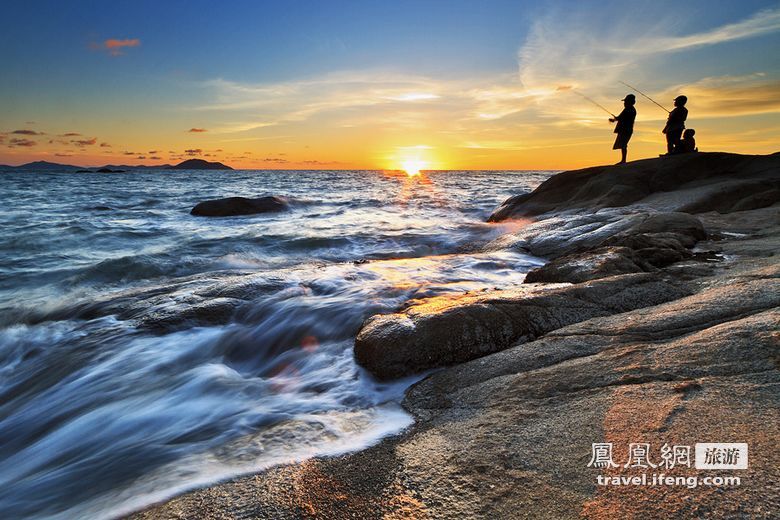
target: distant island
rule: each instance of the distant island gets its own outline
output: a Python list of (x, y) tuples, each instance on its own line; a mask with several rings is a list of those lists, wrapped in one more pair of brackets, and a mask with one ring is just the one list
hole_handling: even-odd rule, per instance
[(222, 163), (218, 162), (211, 162), (201, 159), (188, 159), (174, 166), (169, 166), (168, 169), (180, 169), (184, 170), (188, 169), (197, 170), (233, 170), (233, 168)]
[(36, 161), (16, 166), (4, 165), (0, 165), (0, 171), (8, 171), (29, 170), (51, 172), (82, 172), (115, 173), (130, 170), (233, 170), (233, 168), (220, 162), (211, 162), (201, 159), (189, 159), (175, 165), (166, 164), (149, 166), (145, 165), (115, 165), (111, 164), (100, 167), (87, 167), (72, 165), (55, 163), (46, 161)]

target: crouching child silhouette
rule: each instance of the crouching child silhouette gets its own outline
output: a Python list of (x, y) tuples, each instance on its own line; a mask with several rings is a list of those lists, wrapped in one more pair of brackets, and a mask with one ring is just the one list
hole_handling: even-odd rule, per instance
[(682, 139), (675, 145), (673, 153), (675, 154), (697, 152), (696, 144), (694, 136), (696, 131), (693, 129), (686, 129), (683, 134)]
[(624, 103), (624, 108), (618, 116), (609, 119), (610, 122), (617, 122), (614, 132), (617, 134), (612, 150), (621, 149), (621, 161), (615, 164), (622, 164), (626, 163), (627, 155), (627, 146), (633, 132), (633, 128), (636, 116), (636, 110), (634, 106), (636, 102), (634, 94), (629, 94), (622, 100)]

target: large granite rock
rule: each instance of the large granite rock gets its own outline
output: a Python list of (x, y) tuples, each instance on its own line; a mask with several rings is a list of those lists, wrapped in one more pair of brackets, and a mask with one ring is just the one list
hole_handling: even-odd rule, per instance
[(357, 361), (379, 379), (391, 379), (470, 360), (504, 349), (515, 343), (529, 341), (565, 325), (672, 300), (687, 294), (685, 287), (644, 272), (575, 285), (531, 286), (519, 289), (454, 297), (431, 298), (400, 313), (374, 316), (365, 322), (356, 339), (354, 350)]
[(201, 202), (191, 210), (191, 214), (197, 216), (206, 216), (217, 217), (234, 216), (283, 211), (289, 207), (287, 202), (283, 198), (272, 196), (257, 198), (232, 197)]
[(631, 204), (646, 203), (658, 209), (669, 211), (704, 212), (711, 211), (725, 212), (749, 210), (769, 206), (780, 201), (780, 153), (764, 156), (748, 156), (726, 153), (696, 153), (635, 161), (626, 165), (602, 166), (563, 172), (552, 177), (530, 193), (509, 198), (490, 216), (489, 221), (496, 222), (515, 217), (530, 216), (551, 212), (566, 212), (577, 208), (586, 209), (590, 212), (603, 208), (627, 206)]

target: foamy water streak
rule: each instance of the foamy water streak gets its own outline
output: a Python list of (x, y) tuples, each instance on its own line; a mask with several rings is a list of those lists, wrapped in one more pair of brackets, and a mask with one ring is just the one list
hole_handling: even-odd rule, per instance
[[(374, 313), (391, 312), (415, 298), (514, 285), (539, 260), (514, 252), (471, 253), (508, 229), (483, 223), (486, 215), (508, 195), (537, 186), (548, 174), (528, 172), (451, 172), (410, 179), (373, 172), (149, 172), (122, 174), (1, 173), (0, 194), (7, 201), (0, 219), (0, 518), (113, 517), (196, 486), (292, 460), (359, 449), (408, 426), (411, 420), (397, 405), (412, 379), (380, 385), (355, 365), (352, 353), (354, 337), (363, 320)], [(293, 209), (283, 214), (221, 219), (194, 218), (187, 213), (198, 200), (233, 195), (285, 195)]]

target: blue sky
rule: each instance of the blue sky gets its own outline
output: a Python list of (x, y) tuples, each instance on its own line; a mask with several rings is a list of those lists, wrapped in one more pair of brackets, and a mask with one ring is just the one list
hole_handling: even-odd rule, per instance
[[(31, 120), (45, 134), (72, 132), (106, 139), (124, 151), (166, 147), (180, 155), (189, 144), (179, 127), (198, 126), (224, 136), (208, 142), (210, 150), (225, 149), (227, 139), (269, 139), (268, 127), (294, 141), (272, 148), (260, 146), (255, 152), (298, 153), (301, 160), (320, 160), (302, 151), (314, 147), (315, 130), (365, 125), (368, 130), (387, 113), (375, 114), (377, 103), (367, 101), (343, 108), (342, 112), (328, 120), (317, 107), (334, 107), (332, 88), (338, 79), (303, 89), (305, 98), (278, 96), (280, 88), (301, 90), (299, 83), (341, 77), (344, 85), (359, 79), (358, 98), (379, 81), (392, 86), (394, 77), (403, 78), (404, 88), (436, 90), (436, 97), (415, 100), (430, 130), (459, 129), (463, 148), (485, 136), (487, 129), (465, 126), (463, 113), (448, 122), (442, 113), (454, 113), (455, 98), (466, 92), (514, 91), (508, 99), (526, 99), (517, 90), (537, 91), (555, 84), (571, 84), (608, 103), (625, 89), (614, 81), (617, 75), (658, 95), (715, 78), (742, 77), (740, 85), (763, 83), (763, 93), (771, 89), (780, 74), (779, 2), (637, 2), (419, 1), (248, 1), (4, 2), (0, 47), (4, 70), (0, 83), (0, 132), (9, 133)], [(575, 100), (535, 96), (535, 105), (516, 113), (505, 109), (481, 115), (530, 142), (534, 128), (542, 128), (552, 115), (538, 105), (576, 105)], [(394, 146), (443, 146), (440, 138), (427, 141), (417, 127), (413, 142), (382, 134), (374, 144), (358, 138), (354, 146), (374, 147), (353, 164), (369, 166)], [(523, 162), (518, 145), (501, 147), (498, 139), (486, 139), (497, 146), (487, 163)], [(271, 107), (258, 102), (226, 108), (226, 97), (240, 98), (250, 91), (263, 96), (272, 90), (277, 103)], [(0, 162), (42, 152), (45, 142), (26, 148), (0, 146)], [(773, 128), (776, 112), (759, 113), (739, 113), (739, 117), (758, 118), (761, 128)], [(476, 95), (484, 105), (502, 105), (501, 96)], [(134, 45), (105, 48), (108, 40), (137, 41)], [(399, 124), (399, 135), (407, 135), (412, 111)], [(59, 147), (60, 156), (79, 155), (80, 150)], [(316, 107), (301, 114), (294, 109), (303, 103)], [(340, 86), (338, 95), (347, 100), (353, 93)], [(449, 156), (464, 156), (460, 151), (448, 149)], [(561, 117), (575, 117), (566, 109)], [(436, 81), (448, 85), (437, 90)], [(97, 158), (90, 148), (89, 161)], [(548, 142), (551, 132), (542, 132)]]

